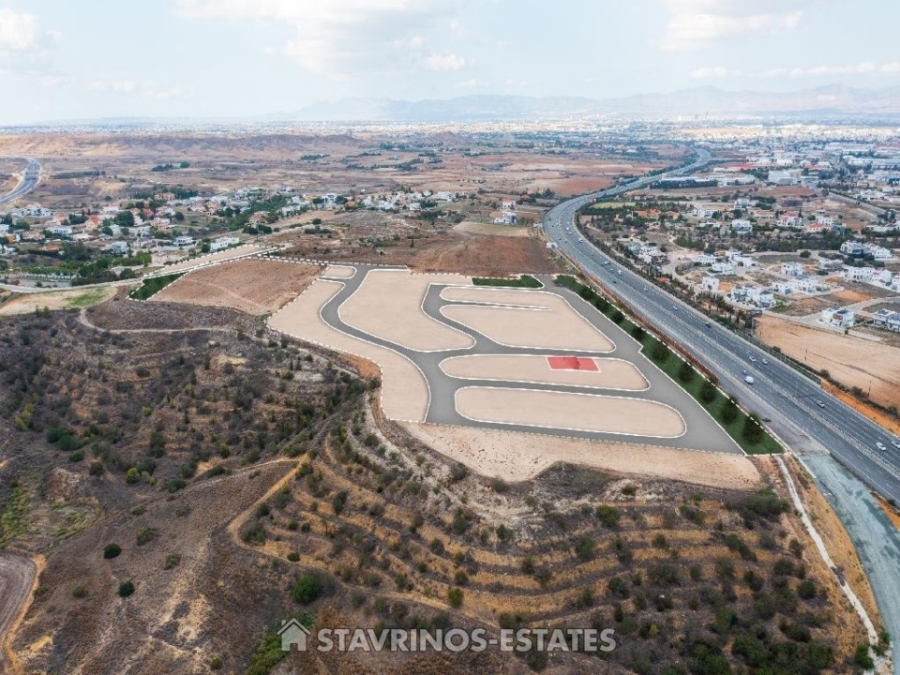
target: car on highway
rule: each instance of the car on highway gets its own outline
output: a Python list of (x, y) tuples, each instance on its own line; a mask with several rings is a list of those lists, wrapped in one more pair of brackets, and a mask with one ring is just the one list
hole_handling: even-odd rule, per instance
[(817, 406), (824, 409), (825, 407), (825, 403), (821, 400), (817, 400), (816, 403)]
[(771, 418), (767, 417), (764, 417), (763, 416), (762, 421), (766, 423), (770, 423), (772, 421)]
[(763, 365), (768, 365), (769, 363), (767, 359), (763, 359), (762, 361)]
[(755, 357), (751, 355), (749, 358), (750, 361), (754, 363), (757, 361), (756, 357)]
[(705, 327), (710, 328), (712, 327), (712, 324), (709, 322), (705, 322)]
[(754, 377), (749, 375), (747, 375), (744, 379), (747, 384), (753, 385), (755, 381)]
[(886, 446), (882, 443), (877, 441), (876, 446), (878, 450), (883, 452), (887, 450)]

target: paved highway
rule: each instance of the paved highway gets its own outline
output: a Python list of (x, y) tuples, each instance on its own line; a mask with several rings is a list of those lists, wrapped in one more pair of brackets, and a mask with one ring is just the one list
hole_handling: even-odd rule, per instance
[(15, 189), (0, 198), (0, 206), (5, 205), (29, 193), (36, 187), (40, 180), (41, 164), (32, 158), (26, 158), (27, 164), (24, 175)]
[[(814, 381), (696, 311), (604, 254), (582, 237), (574, 226), (575, 213), (594, 198), (612, 196), (645, 186), (657, 178), (646, 177), (625, 185), (573, 199), (557, 206), (545, 215), (544, 230), (564, 253), (588, 274), (627, 302), (647, 323), (675, 340), (719, 377), (723, 387), (737, 397), (745, 407), (773, 421), (768, 426), (797, 453), (830, 453), (880, 494), (900, 500), (900, 450), (891, 445), (893, 437), (877, 425), (827, 393)], [(709, 163), (712, 157), (701, 150), (698, 161), (669, 175), (689, 173)], [(753, 386), (744, 382), (745, 372), (755, 379)], [(887, 446), (885, 451), (876, 449), (876, 442)]]

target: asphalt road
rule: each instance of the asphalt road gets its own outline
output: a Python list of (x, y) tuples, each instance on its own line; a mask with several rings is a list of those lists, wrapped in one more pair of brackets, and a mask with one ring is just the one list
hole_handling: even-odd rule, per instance
[[(737, 396), (744, 406), (773, 421), (768, 426), (809, 467), (816, 482), (854, 541), (874, 592), (885, 627), (893, 637), (900, 634), (900, 536), (868, 491), (869, 487), (888, 498), (900, 499), (900, 451), (890, 444), (891, 438), (883, 429), (824, 391), (819, 384), (698, 312), (610, 258), (580, 236), (574, 225), (575, 212), (594, 198), (619, 194), (648, 184), (648, 178), (628, 185), (564, 202), (548, 212), (543, 224), (547, 234), (583, 271), (624, 300), (653, 327), (672, 338), (718, 376), (724, 388)], [(681, 172), (695, 171), (711, 159), (703, 151), (697, 163)], [(744, 381), (745, 371), (756, 379), (752, 386)], [(894, 674), (900, 675), (900, 659), (894, 659)], [(879, 452), (874, 444), (881, 441), (888, 449)]]
[[(581, 236), (574, 226), (574, 217), (578, 209), (596, 197), (620, 194), (654, 180), (645, 178), (628, 185), (567, 201), (548, 212), (544, 222), (545, 231), (564, 253), (588, 274), (621, 298), (653, 327), (674, 339), (719, 377), (723, 387), (738, 398), (745, 407), (773, 420), (768, 426), (796, 452), (829, 452), (870, 486), (885, 496), (900, 500), (900, 450), (891, 445), (892, 436), (879, 426), (824, 391), (818, 383), (701, 314), (605, 255)], [(683, 169), (682, 173), (696, 170), (710, 159), (706, 153), (699, 162)], [(745, 372), (755, 379), (753, 386), (744, 382)], [(879, 441), (887, 447), (884, 452), (875, 448)]]
[(0, 198), (0, 206), (5, 205), (15, 200), (28, 194), (36, 187), (40, 180), (41, 167), (40, 163), (33, 159), (27, 158), (27, 163), (25, 173), (16, 188)]
[[(440, 311), (442, 307), (451, 303), (441, 298), (442, 285), (432, 285), (422, 304), (422, 311), (433, 319), (472, 337), (475, 343), (471, 348), (428, 352), (417, 351), (371, 335), (345, 323), (340, 317), (339, 308), (360, 286), (371, 271), (370, 267), (359, 265), (355, 277), (342, 281), (346, 286), (320, 310), (322, 319), (332, 327), (348, 335), (391, 350), (411, 360), (425, 377), (429, 391), (429, 401), (426, 419), (427, 423), (455, 425), (579, 438), (612, 442), (644, 442), (658, 446), (715, 452), (742, 453), (741, 449), (697, 402), (687, 394), (641, 353), (639, 345), (617, 325), (569, 290), (553, 286), (550, 277), (540, 279), (545, 285), (544, 291), (561, 296), (585, 319), (613, 341), (616, 347), (613, 353), (578, 353), (583, 357), (623, 359), (636, 364), (651, 386), (646, 392), (635, 392), (540, 383), (520, 383), (462, 379), (449, 376), (440, 369), (441, 362), (449, 358), (482, 354), (564, 356), (572, 354), (568, 350), (536, 349), (502, 345), (464, 325), (446, 318)], [(455, 397), (460, 389), (470, 387), (498, 387), (570, 393), (591, 393), (604, 396), (634, 398), (663, 403), (679, 411), (685, 421), (686, 433), (678, 438), (657, 438), (523, 425), (501, 424), (472, 420), (460, 415), (456, 408)]]
[(8, 662), (5, 647), (9, 629), (16, 620), (22, 607), (29, 595), (36, 570), (34, 563), (30, 559), (0, 553), (0, 675), (10, 672), (10, 666)]

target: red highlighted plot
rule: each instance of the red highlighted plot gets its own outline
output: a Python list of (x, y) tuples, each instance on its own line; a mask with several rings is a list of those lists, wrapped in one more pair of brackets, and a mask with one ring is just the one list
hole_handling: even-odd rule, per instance
[(594, 359), (571, 356), (566, 356), (562, 357), (547, 357), (549, 367), (553, 370), (572, 370), (590, 372), (599, 372), (599, 369)]

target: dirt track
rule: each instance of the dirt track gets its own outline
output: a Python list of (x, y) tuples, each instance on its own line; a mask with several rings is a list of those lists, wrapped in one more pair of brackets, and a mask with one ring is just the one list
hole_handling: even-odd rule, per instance
[(30, 593), (36, 572), (36, 567), (32, 561), (26, 558), (4, 554), (0, 554), (0, 638), (2, 638), (2, 650), (0, 650), (0, 675), (16, 673), (13, 663), (13, 653), (8, 649), (9, 632), (16, 622), (20, 614), (22, 608)]

